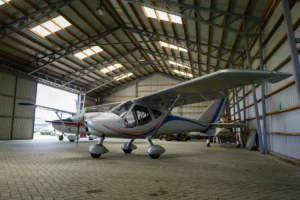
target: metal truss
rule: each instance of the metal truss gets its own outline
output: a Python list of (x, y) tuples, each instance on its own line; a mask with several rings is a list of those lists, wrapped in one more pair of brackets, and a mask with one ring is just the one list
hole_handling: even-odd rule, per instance
[[(176, 59), (179, 60), (194, 63), (192, 64), (196, 65), (191, 67), (194, 67), (194, 70), (198, 70), (198, 68), (196, 67), (194, 66), (198, 66), (200, 64), (202, 64), (211, 67), (208, 69), (215, 69), (217, 66), (205, 63), (183, 58), (171, 55), (166, 55), (166, 54), (154, 51), (148, 49), (140, 48), (139, 50), (144, 52), (155, 56), (160, 57), (166, 61), (170, 60), (170, 58)], [(201, 70), (200, 71), (206, 74), (209, 72), (202, 70)], [(218, 67), (220, 69), (224, 69), (219, 67)], [(176, 62), (175, 60), (174, 62)]]
[(83, 93), (87, 90), (85, 88), (76, 84), (69, 84), (65, 85), (63, 84), (67, 81), (66, 80), (60, 77), (44, 72), (37, 72), (36, 75), (28, 75), (28, 71), (30, 66), (29, 67), (11, 60), (1, 57), (0, 58), (0, 65), (2, 70), (11, 72), (12, 73), (16, 75), (28, 78), (44, 84), (48, 85), (64, 90), (75, 93)]
[[(158, 2), (158, 6), (153, 6), (148, 3), (144, 3), (137, 0), (122, 0), (136, 5), (145, 6), (150, 8), (179, 16), (185, 19), (203, 23), (207, 25), (234, 32), (238, 34), (244, 35), (248, 35), (255, 26), (261, 23), (261, 18), (226, 11), (203, 7), (196, 5), (191, 5), (182, 3), (178, 3), (173, 1), (167, 0), (150, 0), (153, 2)], [(238, 26), (232, 26), (244, 20), (251, 22), (251, 23), (247, 30), (239, 30)], [(217, 20), (220, 18), (224, 18), (231, 19), (225, 24), (223, 24), (223, 20)], [(212, 16), (210, 18), (206, 17), (207, 13), (212, 13)]]
[(7, 37), (12, 34), (20, 31), (36, 21), (37, 21), (45, 17), (51, 13), (60, 9), (74, 1), (75, 0), (60, 0), (50, 4), (43, 8), (39, 8), (35, 11), (31, 13), (27, 14), (20, 18), (8, 24), (6, 24), (1, 27), (0, 28), (0, 32), (1, 36), (0, 37), (0, 41), (4, 40)]
[[(135, 49), (122, 53), (114, 57), (110, 58), (107, 60), (100, 62), (87, 66), (86, 66), (81, 69), (64, 76), (64, 78), (71, 79), (71, 80), (65, 83), (66, 84), (72, 83), (73, 82), (81, 78), (82, 77), (94, 72), (97, 70), (103, 69), (105, 65), (106, 66), (111, 65), (115, 63), (116, 61), (117, 60), (121, 58), (126, 56), (127, 55), (132, 53), (138, 49)], [(78, 76), (72, 79), (73, 76), (74, 76), (76, 75)]]
[[(160, 41), (172, 44), (180, 47), (185, 48), (191, 52), (192, 52), (213, 58), (217, 60), (223, 61), (227, 63), (229, 63), (234, 66), (238, 66), (241, 64), (236, 64), (237, 60), (243, 56), (244, 54), (243, 52), (230, 49), (213, 45), (203, 43), (199, 42), (193, 41), (188, 40), (173, 36), (169, 36), (162, 34), (145, 30), (140, 29), (132, 27), (124, 26), (120, 27), (124, 30), (144, 36), (149, 38), (153, 40), (154, 41)], [(222, 57), (226, 55), (228, 56), (228, 54), (237, 54), (237, 56), (235, 60), (228, 60)], [(223, 52), (216, 56), (211, 54), (216, 51)], [(179, 42), (183, 42), (187, 44), (187, 46), (185, 46), (177, 45), (181, 43)], [(201, 48), (204, 47), (209, 47), (209, 51), (205, 51)], [(162, 39), (162, 38), (166, 38), (167, 40)], [(230, 56), (233, 57), (233, 55)]]
[[(35, 59), (35, 60), (27, 64), (30, 65), (34, 63), (38, 68), (28, 73), (30, 75), (42, 69), (48, 65), (66, 56), (67, 55), (72, 53), (78, 50), (78, 48), (81, 48), (89, 45), (110, 34), (118, 30), (119, 29), (118, 25), (117, 27), (110, 29), (97, 35), (92, 37), (88, 37), (88, 38), (71, 45), (67, 47), (61, 49), (57, 51), (50, 53), (52, 54), (44, 55), (43, 57)], [(45, 60), (43, 59), (49, 59), (45, 62), (41, 62)]]

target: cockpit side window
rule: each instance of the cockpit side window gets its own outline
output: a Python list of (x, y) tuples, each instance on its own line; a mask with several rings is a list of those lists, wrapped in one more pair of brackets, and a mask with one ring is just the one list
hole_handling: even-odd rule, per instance
[(151, 109), (153, 114), (156, 120), (162, 113), (161, 112), (154, 109)]
[(124, 120), (124, 124), (125, 128), (132, 128), (144, 125), (152, 121), (151, 116), (147, 108), (147, 107), (142, 106), (138, 105), (135, 105), (132, 110), (128, 112), (125, 119)]
[(126, 102), (112, 109), (112, 113), (117, 114), (115, 115), (121, 116), (121, 117), (125, 115), (125, 114), (131, 107), (133, 103), (131, 101), (127, 101), (129, 102)]

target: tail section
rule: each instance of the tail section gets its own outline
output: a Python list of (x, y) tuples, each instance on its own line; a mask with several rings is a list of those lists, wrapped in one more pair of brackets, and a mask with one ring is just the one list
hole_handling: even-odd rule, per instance
[(197, 121), (205, 123), (214, 123), (218, 120), (221, 113), (222, 113), (225, 106), (226, 98), (222, 98), (222, 99), (215, 100), (215, 101), (211, 103), (211, 105), (201, 114), (197, 120)]

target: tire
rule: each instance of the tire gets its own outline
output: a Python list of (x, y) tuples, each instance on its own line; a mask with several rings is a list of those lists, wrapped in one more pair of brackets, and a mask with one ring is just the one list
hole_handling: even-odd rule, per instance
[(61, 141), (64, 139), (62, 135), (60, 135), (59, 138), (60, 142)]
[(172, 141), (171, 137), (169, 136), (165, 136), (165, 140), (168, 141)]
[(70, 142), (74, 142), (76, 140), (70, 140)]
[(149, 154), (149, 156), (153, 159), (158, 159), (160, 156), (160, 154)]
[(133, 151), (131, 149), (127, 150), (129, 149), (123, 149), (123, 151), (125, 154), (129, 154)]
[(207, 143), (207, 147), (210, 147), (210, 143)]
[(93, 158), (98, 158), (102, 155), (100, 154), (96, 154), (90, 153)]

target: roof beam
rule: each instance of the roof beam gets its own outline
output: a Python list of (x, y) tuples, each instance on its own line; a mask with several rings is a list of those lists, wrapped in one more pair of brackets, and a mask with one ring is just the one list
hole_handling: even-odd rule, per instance
[(34, 75), (28, 75), (27, 71), (30, 66), (29, 67), (23, 64), (1, 57), (0, 58), (0, 69), (4, 68), (14, 74), (29, 78), (41, 83), (48, 85), (71, 92), (76, 93), (81, 93), (86, 91), (86, 88), (79, 86), (76, 84), (70, 84), (64, 85), (64, 83), (68, 80), (65, 80), (65, 79), (46, 72), (39, 72)]
[(7, 37), (25, 28), (36, 21), (40, 20), (45, 17), (49, 15), (51, 13), (60, 9), (74, 1), (75, 0), (60, 0), (45, 6), (47, 7), (37, 9), (37, 10), (22, 17), (8, 24), (6, 24), (1, 27), (0, 28), (0, 32), (1, 36), (0, 37), (0, 41), (4, 40)]
[[(230, 12), (216, 9), (212, 8), (203, 7), (196, 5), (192, 5), (181, 3), (179, 3), (167, 0), (151, 0), (152, 2), (156, 2), (160, 3), (159, 7), (150, 5), (151, 4), (141, 2), (137, 0), (122, 0), (134, 4), (136, 4), (141, 6), (145, 6), (150, 8), (179, 16), (185, 19), (191, 20), (203, 23), (211, 26), (230, 31), (243, 35), (248, 35), (254, 27), (252, 27), (245, 31), (241, 30), (229, 25), (236, 23), (238, 21), (246, 20), (258, 25), (262, 19), (257, 17)], [(217, 23), (215, 19), (226, 16), (232, 17), (230, 18), (232, 19), (225, 24)], [(210, 18), (205, 19), (201, 13), (207, 13), (209, 12), (215, 14)]]
[[(61, 49), (57, 51), (52, 52), (51, 54), (45, 55), (43, 57), (35, 59), (35, 60), (27, 64), (30, 65), (34, 63), (35, 63), (38, 68), (28, 73), (30, 75), (44, 68), (50, 64), (66, 56), (67, 55), (72, 53), (78, 50), (78, 48), (81, 48), (92, 44), (93, 43), (94, 43), (100, 39), (116, 31), (120, 28), (117, 25), (117, 27), (110, 29), (101, 33), (97, 35), (92, 37), (87, 37), (89, 38), (80, 41), (67, 47)], [(42, 60), (46, 59), (47, 59), (47, 61), (41, 63)]]
[[(226, 48), (208, 44), (188, 40), (177, 37), (172, 36), (168, 36), (163, 34), (158, 33), (140, 29), (132, 27), (124, 26), (120, 27), (124, 30), (141, 35), (145, 36), (151, 39), (153, 39), (153, 41), (160, 41), (168, 43), (185, 48), (190, 51), (195, 53), (200, 54), (228, 63), (228, 62), (235, 65), (239, 65), (240, 64), (235, 64), (235, 61), (229, 61), (226, 59), (221, 57), (230, 54), (237, 54), (237, 58), (241, 57), (244, 53), (240, 51), (238, 51), (231, 49)], [(215, 56), (211, 54), (216, 51), (222, 51), (222, 55), (221, 53), (220, 56)], [(202, 50), (201, 46), (210, 47), (210, 51), (204, 52), (206, 51)], [(186, 46), (177, 45), (181, 43), (179, 42), (184, 42), (188, 45), (185, 47)], [(168, 40), (160, 39), (162, 38), (166, 38)], [(173, 42), (177, 40), (177, 43)], [(200, 51), (197, 50), (197, 46), (198, 48)]]

